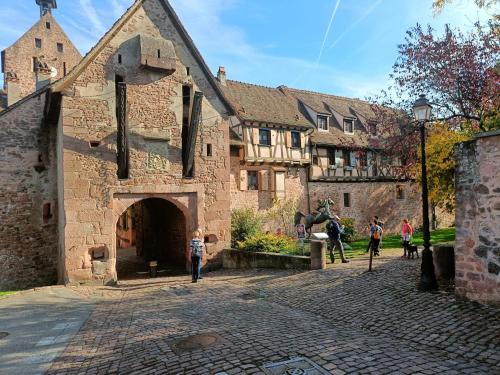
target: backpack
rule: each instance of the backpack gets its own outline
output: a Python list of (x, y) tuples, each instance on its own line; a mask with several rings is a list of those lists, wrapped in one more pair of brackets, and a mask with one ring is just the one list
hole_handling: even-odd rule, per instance
[(331, 237), (336, 238), (339, 234), (337, 227), (331, 220), (327, 225), (327, 234)]
[(201, 240), (192, 240), (190, 245), (191, 247), (191, 256), (196, 256), (201, 257), (203, 253), (203, 246)]
[(381, 229), (378, 225), (377, 227), (376, 225), (375, 230), (373, 234), (373, 239), (378, 240), (382, 239), (381, 238)]

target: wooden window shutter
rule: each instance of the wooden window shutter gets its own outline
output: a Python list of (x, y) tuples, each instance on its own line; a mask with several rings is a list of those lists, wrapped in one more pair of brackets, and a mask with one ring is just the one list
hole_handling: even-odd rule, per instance
[(252, 143), (255, 145), (259, 144), (259, 129), (257, 128), (252, 128)]
[(261, 170), (263, 171), (259, 171), (259, 176), (258, 180), (259, 184), (259, 190), (262, 191), (268, 191), (269, 189), (269, 171), (265, 170)]
[(244, 191), (248, 189), (248, 175), (247, 170), (240, 170), (239, 184), (241, 192), (242, 191)]
[(287, 148), (291, 148), (292, 146), (292, 138), (291, 131), (286, 131), (286, 146)]
[(277, 136), (278, 132), (275, 130), (270, 130), (271, 144), (272, 146), (273, 144), (273, 146), (277, 144)]

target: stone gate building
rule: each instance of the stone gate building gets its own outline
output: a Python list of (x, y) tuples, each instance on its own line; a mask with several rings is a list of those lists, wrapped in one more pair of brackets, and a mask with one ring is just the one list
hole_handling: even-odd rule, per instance
[[(137, 252), (145, 258), (178, 265), (184, 270), (189, 264), (187, 243), (191, 232), (200, 227), (209, 241), (204, 261), (209, 266), (218, 262), (218, 254), (230, 241), (229, 127), (227, 122), (230, 108), (213, 76), (168, 2), (163, 0), (138, 0), (67, 75), (12, 104), (0, 114), (0, 202), (0, 258), (2, 266), (0, 288), (16, 288), (55, 282), (75, 283), (84, 282), (108, 283), (117, 280), (117, 224), (121, 215), (128, 210), (136, 214)], [(42, 26), (50, 20), (48, 13), (40, 22)], [(5, 53), (7, 67), (9, 54)]]

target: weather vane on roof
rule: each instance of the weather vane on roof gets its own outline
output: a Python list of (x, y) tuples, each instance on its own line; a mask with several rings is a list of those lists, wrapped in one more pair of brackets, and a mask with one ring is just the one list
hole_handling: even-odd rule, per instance
[(50, 13), (51, 13), (52, 9), (56, 9), (57, 8), (57, 4), (56, 0), (36, 0), (36, 4), (39, 5), (40, 9), (40, 17), (43, 17), (45, 14)]

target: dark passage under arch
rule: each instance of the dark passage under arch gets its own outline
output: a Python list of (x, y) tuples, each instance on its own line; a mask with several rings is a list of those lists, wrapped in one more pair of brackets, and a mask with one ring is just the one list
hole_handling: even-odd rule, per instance
[(158, 261), (159, 276), (165, 276), (185, 273), (186, 267), (186, 219), (182, 211), (172, 203), (166, 200), (158, 198), (149, 198), (136, 203), (128, 208), (119, 219), (116, 225), (117, 253), (117, 260), (116, 264), (118, 279), (148, 277), (149, 261)]

